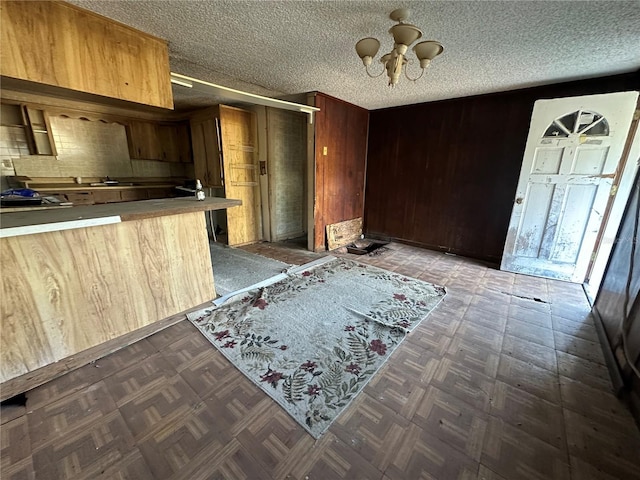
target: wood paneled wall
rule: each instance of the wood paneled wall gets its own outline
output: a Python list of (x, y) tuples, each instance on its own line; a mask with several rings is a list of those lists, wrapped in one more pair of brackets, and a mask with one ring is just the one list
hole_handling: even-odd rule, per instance
[(367, 150), (367, 139), (369, 111), (335, 98), (317, 92), (314, 105), (320, 108), (315, 117), (315, 196), (314, 207), (315, 229), (314, 250), (326, 250), (326, 236), (325, 229), (326, 225), (364, 216), (364, 185)]
[(372, 111), (370, 115), (367, 168), (365, 231), (368, 235), (384, 237), (495, 262), (501, 258), (534, 102), (539, 99), (565, 97), (640, 89), (640, 71), (635, 73), (479, 96)]
[[(613, 351), (621, 374), (625, 383), (631, 390), (635, 408), (636, 419), (640, 422), (640, 379), (636, 378), (627, 365), (627, 361), (640, 368), (640, 248), (637, 243), (638, 235), (636, 224), (640, 214), (640, 173), (636, 178), (614, 246), (601, 286), (593, 308), (602, 324), (606, 334), (608, 345), (603, 345), (604, 349)], [(624, 356), (620, 331), (623, 319), (628, 316), (627, 347), (628, 359), (624, 360)]]

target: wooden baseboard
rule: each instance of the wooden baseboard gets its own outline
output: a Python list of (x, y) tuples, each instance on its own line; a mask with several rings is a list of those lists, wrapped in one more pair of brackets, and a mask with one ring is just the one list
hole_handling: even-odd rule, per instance
[(72, 371), (91, 363), (175, 324), (186, 319), (187, 313), (211, 306), (211, 302), (207, 302), (144, 327), (83, 351), (77, 354), (6, 381), (0, 385), (0, 402), (34, 388)]

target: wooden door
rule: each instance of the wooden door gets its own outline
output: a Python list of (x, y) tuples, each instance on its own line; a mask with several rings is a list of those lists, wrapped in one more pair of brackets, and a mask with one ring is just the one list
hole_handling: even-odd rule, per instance
[(242, 200), (242, 206), (229, 208), (227, 214), (228, 246), (234, 246), (255, 243), (261, 239), (261, 210), (259, 182), (259, 171), (257, 159), (256, 123), (254, 112), (226, 106), (220, 106), (220, 137), (222, 149), (225, 195), (226, 198)]
[(524, 158), (501, 265), (502, 270), (581, 283), (584, 279), (602, 221), (612, 190), (613, 183), (629, 129), (638, 96), (637, 92), (618, 93), (539, 101), (535, 103)]

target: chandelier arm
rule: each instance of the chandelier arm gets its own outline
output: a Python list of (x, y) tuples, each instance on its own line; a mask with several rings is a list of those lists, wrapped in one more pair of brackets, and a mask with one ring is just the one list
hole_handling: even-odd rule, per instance
[(368, 65), (364, 68), (366, 68), (366, 73), (367, 73), (369, 77), (374, 78), (380, 77), (386, 70), (386, 66), (384, 64), (382, 70), (379, 74), (373, 75), (369, 72), (369, 67)]
[(407, 66), (405, 66), (404, 72), (407, 79), (413, 82), (417, 81), (418, 80), (424, 75), (426, 68), (422, 68), (420, 75), (415, 78), (411, 78), (408, 73), (408, 63)]

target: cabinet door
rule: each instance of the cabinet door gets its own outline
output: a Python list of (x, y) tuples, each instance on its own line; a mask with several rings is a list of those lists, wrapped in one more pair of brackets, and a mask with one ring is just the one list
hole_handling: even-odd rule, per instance
[(191, 137), (194, 168), (196, 178), (201, 180), (204, 187), (223, 187), (220, 153), (218, 146), (218, 139), (215, 119), (212, 117), (205, 119), (192, 119), (190, 123), (191, 129)]
[(183, 124), (178, 124), (176, 128), (177, 132), (178, 152), (178, 157), (180, 162), (185, 163), (193, 163), (193, 162), (190, 133), (189, 130), (189, 125), (182, 123)]
[(158, 160), (162, 160), (162, 150), (160, 144), (159, 134), (157, 125), (149, 122), (131, 121), (128, 126), (128, 137), (130, 157), (133, 159)]
[(178, 136), (177, 127), (173, 125), (157, 125), (157, 138), (159, 142), (160, 152), (160, 160), (174, 162), (179, 162)]
[(0, 73), (5, 76), (138, 103), (173, 109), (167, 42), (78, 7), (63, 2), (41, 1), (2, 1), (0, 39)]

